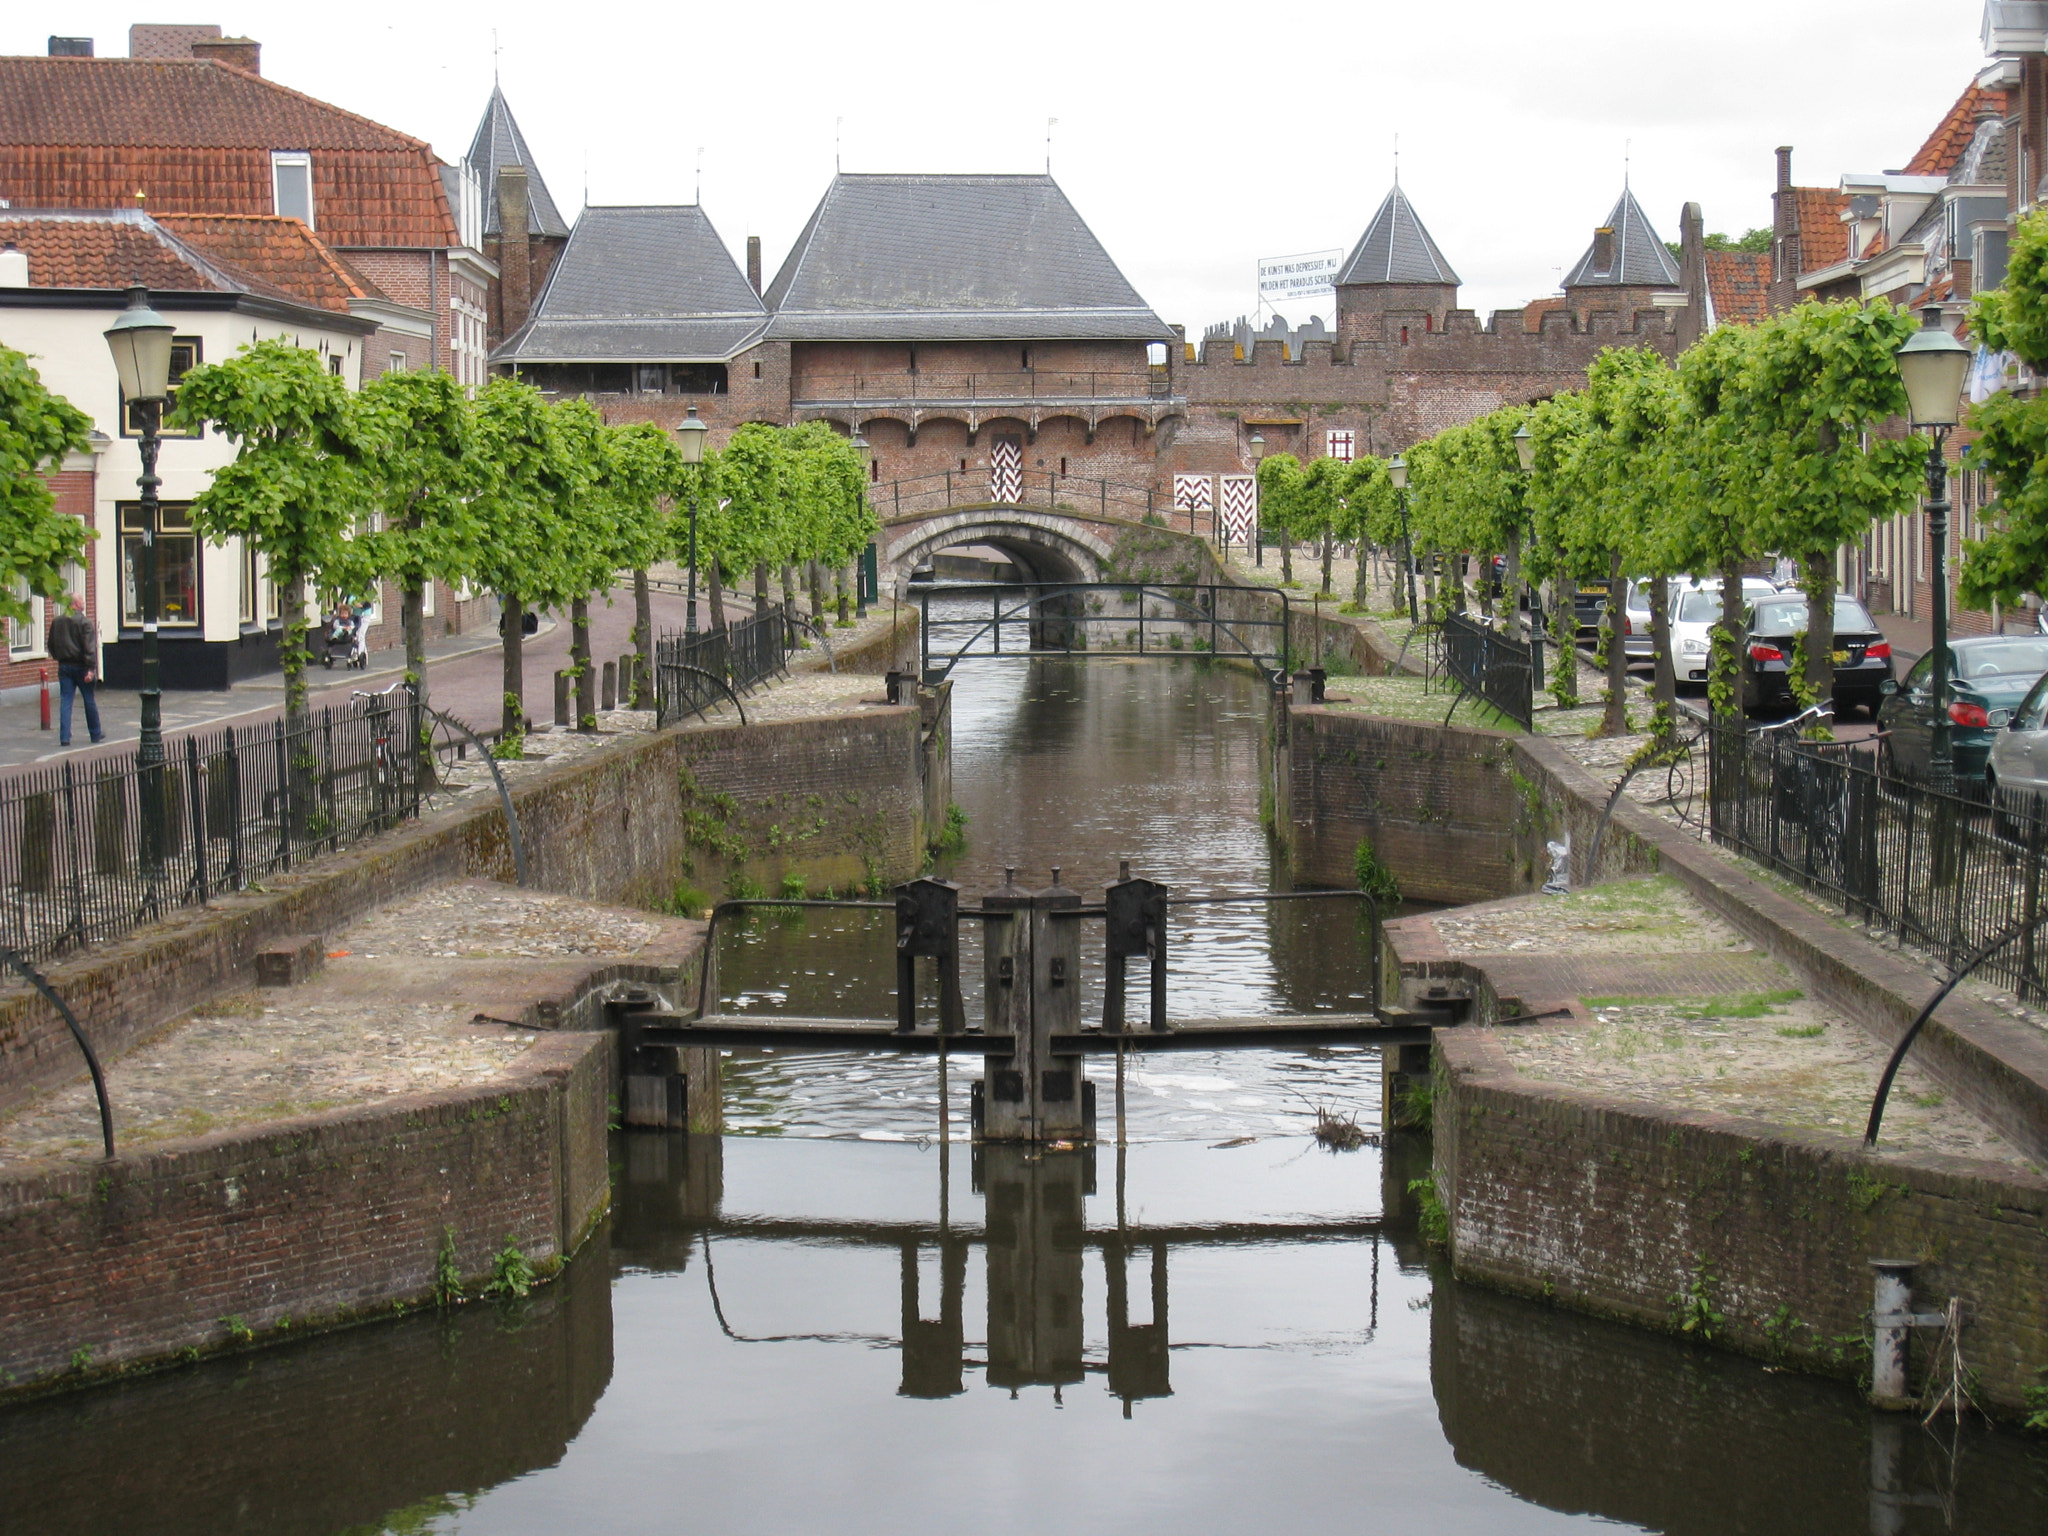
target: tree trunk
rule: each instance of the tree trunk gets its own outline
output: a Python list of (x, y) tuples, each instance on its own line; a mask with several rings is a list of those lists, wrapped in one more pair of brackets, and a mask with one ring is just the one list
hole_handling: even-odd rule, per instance
[(814, 558), (805, 562), (805, 571), (810, 607), (810, 615), (814, 622), (824, 623), (823, 579), (821, 563)]
[[(1721, 615), (1710, 638), (1714, 654), (1710, 657), (1709, 674), (1710, 712), (1721, 717), (1725, 722), (1739, 724), (1744, 714), (1742, 691), (1742, 666), (1746, 631), (1743, 615), (1742, 561), (1739, 550), (1731, 549), (1724, 553), (1720, 575)], [(1713, 698), (1717, 676), (1728, 679), (1721, 690), (1726, 696), (1718, 705)]]
[(1509, 630), (1514, 637), (1525, 642), (1530, 638), (1523, 614), (1522, 543), (1520, 533), (1516, 532), (1510, 536), (1506, 550), (1506, 566), (1504, 594)]
[(288, 728), (297, 729), (303, 726), (309, 712), (308, 693), (305, 671), (307, 659), (307, 622), (304, 598), (305, 578), (289, 573), (277, 583), (280, 625), (280, 658), (284, 688), (284, 713)]
[(847, 565), (836, 572), (838, 588), (837, 596), (838, 622), (841, 627), (851, 627), (854, 623), (852, 612), (853, 593), (857, 583), (857, 576), (854, 566)]
[(712, 630), (723, 631), (727, 628), (721, 570), (719, 562), (713, 559), (707, 567)]
[(428, 685), (425, 646), (425, 584), (410, 584), (404, 589), (401, 602), (401, 619), (405, 658), (405, 681), (414, 693), (423, 709), (428, 702)]
[(1662, 709), (1664, 718), (1669, 722), (1675, 710), (1675, 667), (1670, 645), (1669, 580), (1667, 576), (1656, 576), (1651, 583), (1651, 632), (1653, 655), (1653, 694), (1655, 705)]
[(1606, 701), (1601, 734), (1609, 736), (1626, 734), (1628, 730), (1626, 685), (1627, 675), (1625, 591), (1622, 575), (1622, 555), (1617, 551), (1610, 555), (1609, 594), (1602, 620), (1605, 644)]
[(502, 598), (502, 685), (501, 731), (506, 738), (518, 737), (524, 734), (523, 685), (523, 630), (524, 606), (519, 598), (505, 594)]
[(1834, 554), (1831, 548), (1809, 552), (1804, 561), (1808, 616), (1808, 625), (1805, 642), (1805, 680), (1812, 699), (1818, 703), (1832, 700), (1834, 689), (1833, 652), (1835, 647), (1834, 610), (1836, 587)]
[(767, 562), (761, 562), (756, 565), (754, 573), (754, 598), (757, 618), (768, 613), (770, 605), (770, 570)]
[(793, 611), (796, 598), (796, 585), (794, 564), (784, 563), (780, 569), (780, 580), (783, 603)]
[(1447, 576), (1450, 587), (1450, 599), (1452, 610), (1461, 614), (1467, 612), (1467, 597), (1465, 581), (1465, 556), (1461, 553), (1450, 555)]
[(1561, 572), (1554, 580), (1553, 625), (1556, 659), (1554, 665), (1554, 695), (1560, 708), (1569, 709), (1578, 706), (1577, 681), (1578, 677), (1576, 579), (1562, 571), (1565, 554), (1560, 550), (1559, 557)]
[(582, 732), (591, 733), (596, 731), (596, 679), (590, 653), (589, 616), (588, 595), (575, 597), (571, 604), (571, 669), (574, 680), (576, 728)]
[(1283, 583), (1291, 586), (1293, 581), (1291, 559), (1293, 541), (1291, 532), (1283, 529), (1280, 543)]
[(644, 568), (633, 572), (635, 619), (633, 635), (636, 664), (630, 697), (630, 707), (638, 709), (652, 707), (653, 639), (651, 613), (651, 598), (648, 574)]
[(1321, 558), (1321, 592), (1326, 595), (1333, 595), (1333, 585), (1332, 566), (1335, 547), (1334, 530), (1327, 525), (1323, 531)]
[(1369, 611), (1369, 547), (1362, 539), (1359, 545), (1352, 598), (1353, 607), (1362, 614)]

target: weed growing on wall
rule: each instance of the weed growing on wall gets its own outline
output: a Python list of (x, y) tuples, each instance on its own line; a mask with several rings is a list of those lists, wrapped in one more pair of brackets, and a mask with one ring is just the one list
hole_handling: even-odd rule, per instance
[(1398, 879), (1388, 865), (1377, 855), (1369, 840), (1361, 840), (1355, 853), (1354, 863), (1359, 889), (1382, 903), (1393, 904), (1401, 901), (1401, 890)]
[(455, 1235), (452, 1226), (444, 1226), (442, 1241), (436, 1257), (434, 1291), (437, 1305), (446, 1308), (462, 1299), (462, 1286), (455, 1246)]
[(1709, 1343), (1725, 1322), (1725, 1315), (1714, 1307), (1711, 1291), (1715, 1278), (1710, 1261), (1696, 1256), (1690, 1281), (1685, 1287), (1668, 1298), (1672, 1311), (1672, 1323), (1679, 1333)]
[(954, 854), (965, 848), (968, 818), (962, 808), (955, 802), (948, 806), (945, 823), (933, 845), (934, 850), (941, 854)]
[(1433, 1174), (1410, 1180), (1406, 1188), (1418, 1201), (1418, 1230), (1425, 1243), (1437, 1247), (1447, 1246), (1450, 1235), (1449, 1215), (1434, 1178)]
[(493, 1257), (490, 1278), (483, 1288), (484, 1296), (523, 1297), (528, 1294), (536, 1278), (535, 1269), (508, 1235), (505, 1244)]

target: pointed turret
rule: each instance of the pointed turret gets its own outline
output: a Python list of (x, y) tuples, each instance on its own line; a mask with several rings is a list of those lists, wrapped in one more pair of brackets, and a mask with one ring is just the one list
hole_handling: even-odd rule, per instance
[(1677, 288), (1682, 281), (1675, 260), (1626, 186), (1608, 218), (1595, 232), (1593, 242), (1564, 279), (1564, 288), (1603, 287)]
[(566, 240), (570, 232), (535, 163), (501, 88), (496, 83), (466, 158), (478, 175), (483, 196), (485, 237), (498, 237), (502, 232), (499, 187), (500, 171), (509, 164), (525, 170), (528, 208), (527, 229), (531, 236)]
[(1446, 314), (1456, 307), (1459, 279), (1421, 221), (1400, 185), (1396, 183), (1351, 251), (1336, 281), (1339, 354), (1346, 353), (1353, 342), (1405, 344), (1411, 333), (1441, 329)]

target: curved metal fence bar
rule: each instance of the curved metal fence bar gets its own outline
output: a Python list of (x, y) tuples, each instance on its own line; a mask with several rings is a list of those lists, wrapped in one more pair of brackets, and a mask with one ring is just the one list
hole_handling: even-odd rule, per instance
[(16, 971), (59, 1012), (86, 1060), (96, 1097), (106, 1158), (111, 1161), (116, 1155), (115, 1141), (110, 1103), (100, 1062), (76, 1017), (60, 995), (51, 986), (45, 977), (15, 949), (0, 949), (0, 959)]
[(732, 702), (739, 714), (741, 725), (747, 724), (743, 703), (738, 692), (721, 676), (707, 669), (683, 663), (658, 662), (656, 666), (656, 700), (657, 730), (673, 724), (685, 714), (703, 715), (720, 694)]
[(1451, 613), (1444, 616), (1438, 633), (1445, 674), (1462, 692), (1479, 699), (1526, 730), (1533, 730), (1534, 697), (1542, 666), (1540, 641), (1522, 642), (1462, 614)]

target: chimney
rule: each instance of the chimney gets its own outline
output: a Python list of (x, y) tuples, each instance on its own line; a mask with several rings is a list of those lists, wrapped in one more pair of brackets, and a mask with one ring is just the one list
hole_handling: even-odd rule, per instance
[(10, 241), (0, 251), (0, 288), (25, 288), (29, 286), (29, 272), (27, 256)]
[(1791, 159), (1792, 153), (1792, 146), (1780, 146), (1775, 151), (1777, 163), (1777, 189), (1782, 190), (1789, 189), (1792, 185)]
[(510, 163), (496, 169), (496, 192), (500, 229), (499, 247), (501, 340), (513, 334), (527, 319), (532, 302), (531, 283), (528, 172), (522, 164)]
[(260, 77), (260, 42), (246, 37), (231, 38), (215, 38), (196, 41), (191, 45), (191, 54), (194, 59), (210, 60)]
[(202, 40), (221, 38), (222, 30), (218, 24), (155, 24), (139, 23), (130, 26), (128, 42), (128, 57), (135, 58), (190, 60), (194, 43)]
[(747, 279), (758, 296), (762, 293), (762, 250), (760, 236), (750, 234), (747, 239)]
[(1597, 227), (1594, 233), (1592, 267), (1593, 273), (1605, 275), (1613, 270), (1615, 254), (1614, 243), (1614, 229), (1610, 226)]
[(48, 37), (48, 57), (67, 57), (94, 58), (94, 40), (87, 37), (63, 37), (52, 35)]

